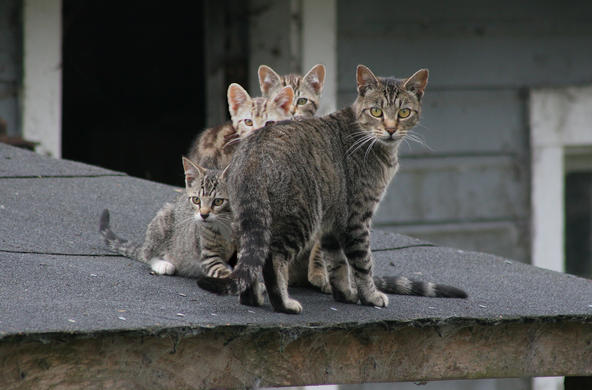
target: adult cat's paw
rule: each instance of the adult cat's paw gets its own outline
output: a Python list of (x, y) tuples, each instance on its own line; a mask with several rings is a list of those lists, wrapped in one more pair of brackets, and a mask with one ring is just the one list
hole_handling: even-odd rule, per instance
[(327, 294), (331, 294), (331, 286), (327, 276), (325, 274), (321, 273), (316, 273), (309, 275), (309, 282), (314, 286), (320, 289), (323, 293)]
[(331, 286), (331, 292), (333, 297), (335, 301), (346, 303), (354, 303), (354, 304), (358, 302), (358, 296), (356, 292), (352, 289), (348, 287), (340, 289), (336, 288), (336, 286)]
[(285, 313), (292, 314), (300, 314), (302, 311), (302, 307), (300, 303), (296, 300), (289, 298), (283, 302), (284, 306), (281, 311)]
[(151, 263), (151, 268), (153, 272), (159, 275), (173, 275), (175, 272), (175, 266), (171, 263), (167, 261), (158, 259), (154, 259)]
[(372, 294), (368, 294), (370, 295), (365, 297), (360, 296), (360, 300), (362, 304), (367, 305), (380, 307), (384, 307), (388, 306), (389, 300), (386, 294), (383, 293), (378, 291), (376, 291)]

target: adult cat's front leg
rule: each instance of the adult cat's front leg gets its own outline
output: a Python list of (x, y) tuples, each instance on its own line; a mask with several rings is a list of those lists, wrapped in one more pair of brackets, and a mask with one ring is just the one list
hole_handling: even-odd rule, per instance
[(383, 293), (377, 290), (372, 276), (373, 260), (370, 249), (370, 244), (369, 240), (370, 234), (369, 227), (365, 225), (351, 226), (346, 235), (344, 252), (353, 271), (354, 277), (358, 292), (358, 296), (362, 304), (381, 307), (386, 307), (388, 304), (388, 297)]

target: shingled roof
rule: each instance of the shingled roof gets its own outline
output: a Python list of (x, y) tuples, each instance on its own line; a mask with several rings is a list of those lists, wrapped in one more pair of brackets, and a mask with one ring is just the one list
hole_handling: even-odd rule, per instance
[(0, 380), (0, 387), (61, 385), (168, 388), (241, 387), (253, 385), (288, 385), (548, 375), (592, 375), (592, 281), (546, 270), (491, 255), (446, 248), (405, 236), (375, 231), (371, 239), (377, 274), (401, 274), (423, 280), (450, 284), (467, 290), (469, 299), (440, 299), (391, 295), (388, 308), (342, 304), (314, 290), (292, 289), (292, 295), (304, 305), (302, 315), (276, 314), (268, 303), (259, 308), (240, 306), (236, 297), (217, 297), (199, 289), (193, 279), (151, 275), (146, 265), (115, 255), (106, 249), (98, 233), (98, 218), (104, 207), (111, 210), (113, 229), (123, 237), (142, 241), (146, 225), (163, 203), (176, 197), (175, 188), (85, 164), (46, 157), (0, 143)]

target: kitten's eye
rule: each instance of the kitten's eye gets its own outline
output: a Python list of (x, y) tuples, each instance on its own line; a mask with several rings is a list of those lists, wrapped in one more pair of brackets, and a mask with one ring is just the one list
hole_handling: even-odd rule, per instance
[(251, 126), (253, 125), (253, 121), (250, 119), (245, 119), (244, 122), (247, 126)]
[(200, 205), (201, 201), (199, 197), (197, 196), (193, 196), (190, 198), (192, 202), (193, 203), (197, 205)]
[(411, 114), (411, 110), (407, 108), (403, 108), (399, 110), (398, 115), (401, 118), (407, 118)]
[(375, 117), (381, 117), (383, 114), (383, 110), (377, 107), (372, 107), (370, 110), (371, 115)]
[(303, 97), (299, 98), (298, 97), (296, 104), (299, 105), (303, 105), (307, 103), (308, 101), (308, 99)]
[(267, 121), (266, 123), (265, 121), (265, 126), (273, 125), (275, 122), (276, 121)]
[(221, 206), (223, 204), (224, 200), (225, 199), (219, 198), (215, 198), (213, 203), (215, 207), (216, 206)]

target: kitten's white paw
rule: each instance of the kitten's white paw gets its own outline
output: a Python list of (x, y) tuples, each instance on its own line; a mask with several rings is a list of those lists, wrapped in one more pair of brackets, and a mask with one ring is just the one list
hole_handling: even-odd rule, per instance
[(175, 272), (175, 266), (171, 263), (167, 261), (159, 259), (154, 259), (151, 261), (151, 265), (152, 271), (159, 275), (173, 275)]

